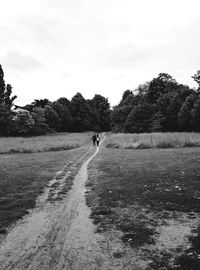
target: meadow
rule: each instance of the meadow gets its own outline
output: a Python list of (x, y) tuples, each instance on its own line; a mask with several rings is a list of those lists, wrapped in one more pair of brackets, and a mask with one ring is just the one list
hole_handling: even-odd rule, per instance
[(113, 134), (111, 133), (106, 143), (106, 147), (109, 148), (113, 148), (134, 149), (140, 149), (163, 148), (172, 148), (195, 147), (199, 147), (200, 145), (200, 134), (198, 133), (179, 133), (175, 132), (173, 133), (153, 133), (131, 134)]
[[(179, 143), (190, 140), (197, 142), (200, 138), (199, 134), (177, 134), (138, 134), (134, 135), (124, 134), (114, 135), (110, 134), (104, 144), (99, 155), (89, 166), (89, 179), (87, 185), (88, 189), (87, 196), (87, 203), (92, 209), (91, 217), (96, 225), (98, 233), (109, 235), (113, 230), (120, 233), (118, 233), (121, 240), (126, 246), (132, 248), (138, 261), (146, 261), (147, 265), (145, 269), (200, 269), (200, 263), (199, 259), (200, 247), (199, 243), (200, 237), (199, 221), (200, 213), (200, 152), (198, 147), (187, 147), (184, 143), (182, 148)], [(131, 145), (136, 142), (142, 142), (151, 142), (152, 149), (135, 149), (133, 152)], [(157, 142), (164, 142), (169, 141), (176, 142), (173, 147), (155, 148)], [(109, 143), (115, 143), (119, 147), (108, 148)], [(125, 252), (121, 254), (113, 254), (113, 256), (125, 256)], [(191, 236), (186, 236), (188, 232)]]
[[(9, 226), (11, 225), (28, 213), (30, 209), (34, 208), (36, 204), (36, 200), (37, 196), (43, 193), (45, 186), (47, 186), (48, 182), (56, 176), (56, 172), (61, 170), (65, 166), (66, 170), (72, 170), (70, 166), (76, 163), (83, 156), (90, 146), (91, 134), (89, 133), (72, 134), (68, 133), (56, 134), (48, 136), (42, 136), (30, 138), (0, 138), (1, 153), (0, 158), (0, 234), (5, 234)], [(70, 188), (73, 181), (73, 176), (78, 169), (79, 164), (76, 164), (77, 167), (75, 172), (72, 172), (64, 192), (66, 193)], [(76, 145), (75, 149), (64, 151), (60, 147), (74, 146)], [(29, 150), (34, 153), (28, 153), (24, 150)], [(51, 148), (50, 152), (45, 151)], [(13, 155), (11, 149), (14, 149)], [(9, 153), (4, 155), (3, 152)], [(17, 153), (18, 149), (21, 153)]]
[(25, 153), (35, 153), (39, 152), (60, 151), (67, 150), (76, 148), (86, 143), (90, 140), (92, 136), (90, 132), (84, 132), (82, 133), (54, 133), (47, 135), (43, 136), (31, 137), (4, 137), (0, 138), (0, 154), (4, 154)]

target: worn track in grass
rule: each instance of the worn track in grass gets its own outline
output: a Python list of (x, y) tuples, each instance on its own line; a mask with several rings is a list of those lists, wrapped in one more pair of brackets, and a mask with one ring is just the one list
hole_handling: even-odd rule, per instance
[(93, 225), (89, 218), (90, 211), (85, 202), (85, 183), (87, 180), (87, 168), (88, 164), (98, 152), (100, 148), (97, 148), (94, 154), (89, 157), (83, 164), (75, 178), (73, 186), (71, 190), (61, 202), (53, 203), (48, 202), (44, 204), (42, 208), (34, 210), (31, 215), (27, 217), (15, 227), (10, 232), (4, 242), (2, 242), (0, 249), (0, 264), (2, 270), (9, 269), (23, 270), (32, 269), (36, 270), (51, 269), (83, 269), (87, 264), (90, 269), (94, 269), (98, 263), (97, 256), (92, 256), (92, 252), (97, 249), (93, 247), (97, 244), (94, 235), (94, 230)]
[[(0, 247), (0, 262), (1, 270), (39, 270), (84, 269), (90, 270), (91, 269), (133, 269), (131, 265), (126, 268), (124, 260), (120, 262), (119, 259), (114, 259), (111, 253), (111, 249), (121, 248), (119, 243), (114, 243), (112, 248), (108, 239), (99, 234), (95, 234), (95, 227), (89, 217), (91, 213), (86, 204), (85, 197), (85, 186), (87, 179), (87, 168), (89, 163), (96, 155), (100, 151), (98, 146), (96, 150), (91, 156), (91, 151), (85, 154), (90, 156), (83, 164), (75, 178), (72, 188), (63, 199), (62, 201), (47, 201), (49, 188), (39, 200), (39, 207), (34, 210), (30, 215), (26, 217), (11, 230), (7, 237), (2, 243)], [(53, 197), (58, 193), (55, 192)], [(135, 267), (134, 269), (141, 269)], [(56, 183), (50, 183), (53, 185)]]

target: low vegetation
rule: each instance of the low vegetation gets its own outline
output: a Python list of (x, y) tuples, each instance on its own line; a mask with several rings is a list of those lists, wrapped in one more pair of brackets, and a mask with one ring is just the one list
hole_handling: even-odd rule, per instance
[[(191, 267), (199, 264), (199, 245), (197, 245), (199, 237), (199, 229), (187, 240), (192, 242), (190, 249), (185, 242), (185, 230), (192, 232), (191, 228), (195, 227), (200, 211), (200, 180), (199, 182), (200, 161), (199, 148), (154, 149), (138, 150), (133, 151), (128, 149), (113, 149), (103, 148), (99, 156), (90, 164), (87, 198), (87, 203), (92, 209), (91, 217), (96, 225), (99, 233), (109, 232), (113, 229), (119, 231), (121, 240), (127, 247), (131, 247), (140, 260), (146, 261), (148, 265), (147, 269), (200, 269)], [(175, 235), (179, 235), (169, 242), (165, 239), (170, 239)], [(118, 135), (115, 138), (123, 138)], [(184, 268), (187, 264), (188, 268)]]
[(144, 133), (142, 134), (120, 134), (110, 135), (107, 141), (106, 146), (108, 148), (112, 148), (133, 149), (139, 149), (162, 148), (172, 148), (195, 147), (200, 147), (200, 134), (198, 133)]
[(20, 137), (4, 137), (0, 138), (0, 154), (4, 154), (25, 153), (34, 153), (39, 152), (56, 151), (60, 151), (72, 149), (79, 147), (85, 144), (91, 140), (92, 133), (88, 132), (83, 133), (55, 133), (48, 135), (44, 136), (30, 137), (26, 138)]

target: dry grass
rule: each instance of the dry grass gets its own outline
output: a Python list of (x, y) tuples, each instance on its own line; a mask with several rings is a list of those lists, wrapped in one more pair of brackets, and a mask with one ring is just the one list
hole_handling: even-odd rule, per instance
[(200, 145), (200, 134), (198, 133), (145, 133), (141, 134), (114, 134), (110, 136), (107, 140), (106, 145), (107, 148), (113, 148), (134, 149), (139, 149), (162, 148), (171, 148), (194, 147), (199, 147)]
[(52, 151), (60, 151), (72, 149), (76, 148), (83, 145), (88, 142), (91, 138), (91, 134), (90, 132), (87, 132), (83, 133), (63, 133), (53, 134), (45, 136), (31, 137), (26, 138), (20, 137), (13, 137), (5, 138), (7, 137), (0, 138), (0, 154), (4, 154), (27, 153), (32, 153)]

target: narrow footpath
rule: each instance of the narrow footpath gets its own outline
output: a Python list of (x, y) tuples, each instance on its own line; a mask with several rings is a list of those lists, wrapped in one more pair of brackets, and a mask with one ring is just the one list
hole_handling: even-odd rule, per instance
[(90, 211), (86, 204), (85, 195), (86, 190), (85, 186), (87, 179), (87, 168), (90, 161), (96, 156), (99, 151), (99, 147), (97, 147), (95, 153), (88, 159), (83, 164), (75, 178), (72, 188), (62, 203), (57, 206), (48, 204), (40, 211), (34, 213), (25, 219), (10, 231), (6, 239), (0, 246), (0, 270), (39, 270), (50, 269), (54, 270), (69, 269), (99, 269), (98, 265), (102, 259), (102, 251), (98, 247), (97, 241), (94, 231), (95, 229), (89, 217)]

